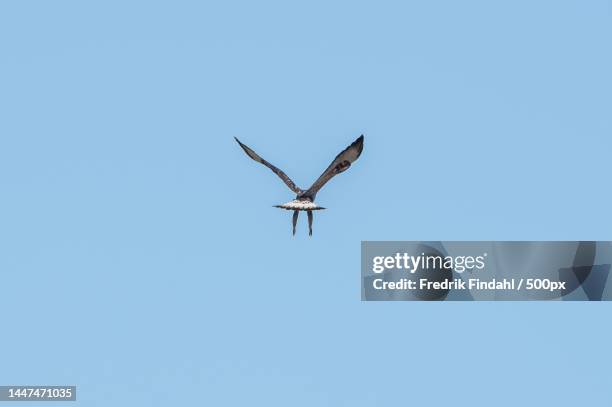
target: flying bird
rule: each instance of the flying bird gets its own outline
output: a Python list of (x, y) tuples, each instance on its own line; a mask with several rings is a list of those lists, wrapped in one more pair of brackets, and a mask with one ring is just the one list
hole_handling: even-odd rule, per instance
[(336, 175), (347, 170), (351, 165), (355, 161), (359, 158), (363, 149), (364, 136), (362, 135), (350, 145), (336, 156), (329, 166), (307, 190), (302, 190), (281, 170), (259, 156), (258, 154), (235, 137), (235, 139), (248, 156), (252, 159), (264, 165), (273, 171), (291, 190), (297, 194), (295, 199), (282, 205), (274, 205), (275, 207), (294, 211), (292, 220), (293, 228), (293, 235), (295, 235), (297, 221), (300, 211), (306, 211), (308, 216), (309, 234), (311, 237), (312, 233), (313, 211), (326, 209), (315, 204), (315, 198), (319, 190), (332, 178)]

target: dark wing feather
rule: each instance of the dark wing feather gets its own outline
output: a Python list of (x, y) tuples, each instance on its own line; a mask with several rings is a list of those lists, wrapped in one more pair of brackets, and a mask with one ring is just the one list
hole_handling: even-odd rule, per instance
[(362, 135), (353, 142), (353, 143), (340, 153), (336, 157), (329, 166), (323, 173), (304, 194), (305, 195), (314, 197), (319, 190), (333, 177), (349, 168), (351, 164), (359, 158), (363, 149), (364, 136)]
[(254, 160), (264, 165), (269, 168), (283, 180), (283, 181), (291, 190), (297, 194), (299, 194), (303, 191), (295, 185), (295, 183), (281, 170), (265, 160), (258, 155), (251, 149), (249, 147), (242, 143), (235, 137), (235, 139), (248, 156)]

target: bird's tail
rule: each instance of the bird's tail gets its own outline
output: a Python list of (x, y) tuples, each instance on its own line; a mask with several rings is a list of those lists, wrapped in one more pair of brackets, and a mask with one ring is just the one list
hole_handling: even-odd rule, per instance
[(307, 200), (301, 200), (295, 199), (295, 200), (288, 202), (284, 204), (277, 205), (273, 205), (274, 207), (283, 209), (287, 210), (302, 211), (325, 210), (326, 208), (318, 206), (314, 202)]

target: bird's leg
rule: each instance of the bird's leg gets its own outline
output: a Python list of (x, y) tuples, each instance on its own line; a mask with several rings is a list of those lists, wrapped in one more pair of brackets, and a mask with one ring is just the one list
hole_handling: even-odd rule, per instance
[(295, 209), (292, 220), (293, 226), (293, 235), (295, 235), (296, 230), (296, 226), (299, 214), (299, 211)]
[(312, 211), (309, 211), (307, 212), (308, 216), (309, 234), (309, 236), (312, 236), (312, 227), (313, 215)]

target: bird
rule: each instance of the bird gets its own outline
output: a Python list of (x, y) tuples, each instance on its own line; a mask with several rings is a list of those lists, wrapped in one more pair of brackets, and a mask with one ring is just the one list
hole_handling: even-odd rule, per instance
[(300, 188), (281, 170), (262, 158), (253, 150), (242, 142), (236, 137), (234, 137), (237, 142), (247, 155), (255, 161), (262, 164), (272, 170), (293, 192), (297, 194), (294, 200), (280, 205), (274, 205), (274, 207), (293, 211), (292, 223), (293, 227), (292, 234), (295, 235), (297, 222), (300, 211), (306, 211), (308, 216), (309, 236), (312, 236), (313, 211), (322, 210), (327, 209), (314, 203), (317, 194), (322, 187), (332, 178), (336, 175), (346, 171), (360, 156), (363, 150), (364, 142), (364, 136), (362, 135), (337, 155), (331, 163), (313, 184), (306, 191)]

